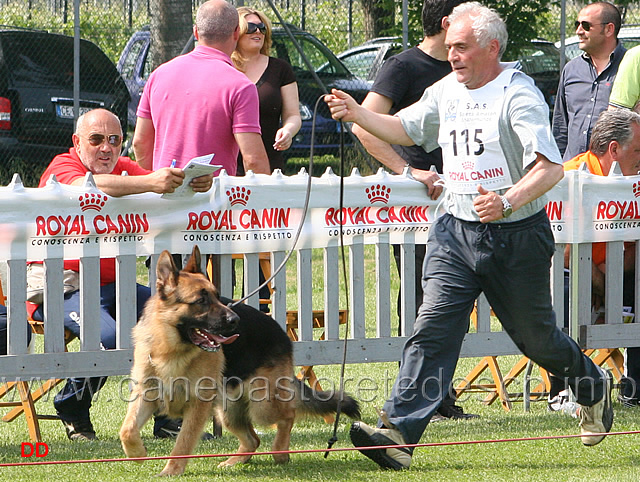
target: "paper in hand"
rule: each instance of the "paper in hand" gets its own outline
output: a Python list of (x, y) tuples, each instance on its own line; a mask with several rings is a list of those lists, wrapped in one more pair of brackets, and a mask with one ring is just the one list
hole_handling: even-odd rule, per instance
[(161, 196), (164, 198), (177, 198), (193, 196), (195, 193), (189, 184), (194, 178), (213, 173), (220, 169), (223, 166), (209, 164), (215, 155), (210, 153), (209, 155), (201, 156), (191, 159), (183, 168), (183, 172), (186, 174), (182, 184), (171, 193), (165, 193)]

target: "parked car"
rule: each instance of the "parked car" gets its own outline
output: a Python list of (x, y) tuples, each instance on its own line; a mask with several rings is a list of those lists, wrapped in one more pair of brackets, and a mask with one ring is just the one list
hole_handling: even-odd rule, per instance
[[(43, 166), (57, 154), (68, 150), (71, 145), (74, 128), (73, 100), (74, 96), (74, 37), (34, 30), (10, 27), (0, 27), (0, 158), (4, 163), (15, 156), (25, 160), (38, 160)], [(114, 112), (120, 119), (126, 131), (127, 125), (127, 105), (129, 101), (129, 93), (113, 62), (94, 44), (86, 40), (80, 40), (80, 114), (97, 107), (104, 107)]]
[[(292, 147), (283, 153), (287, 156), (307, 156), (310, 150), (313, 112), (317, 100), (325, 91), (316, 79), (292, 41), (281, 26), (275, 25), (272, 31), (272, 55), (288, 61), (296, 74), (299, 92), (302, 127), (293, 140)], [(360, 102), (364, 99), (370, 88), (369, 84), (353, 75), (320, 40), (311, 34), (291, 25), (287, 25), (310, 63), (317, 77), (327, 89), (338, 88), (349, 93)], [(151, 40), (150, 30), (146, 28), (133, 34), (121, 54), (117, 67), (129, 89), (131, 100), (128, 111), (130, 124), (135, 125), (135, 116), (140, 97), (151, 71), (148, 54)], [(316, 118), (314, 150), (316, 154), (336, 153), (339, 147), (340, 124), (332, 119), (325, 103), (320, 101)], [(345, 146), (352, 144), (351, 138), (345, 136)]]
[[(559, 79), (559, 51), (552, 42), (538, 39), (529, 42), (529, 44), (521, 48), (519, 56), (511, 59), (505, 57), (505, 61), (515, 61), (517, 67), (532, 77), (534, 81), (543, 94), (550, 109), (553, 110)], [(361, 45), (341, 52), (337, 56), (348, 68), (362, 79), (368, 81), (371, 86), (379, 70), (386, 59), (402, 50), (400, 39), (396, 37), (382, 37), (367, 41)]]
[(337, 54), (338, 59), (353, 73), (358, 77), (372, 84), (377, 74), (385, 60), (391, 56), (402, 51), (401, 39), (398, 37), (381, 37), (366, 41), (362, 45), (354, 47)]
[(560, 72), (560, 52), (552, 42), (540, 39), (534, 39), (520, 49), (520, 52), (516, 59), (516, 67), (531, 77), (542, 93), (549, 107), (551, 115), (553, 110), (559, 82)]
[[(621, 27), (618, 38), (628, 50), (629, 49), (640, 44), (640, 25), (630, 25)], [(565, 39), (565, 56), (567, 61), (568, 61), (576, 57), (582, 53), (579, 47), (579, 38), (575, 35)], [(556, 48), (560, 48), (561, 44), (558, 40), (555, 44)]]

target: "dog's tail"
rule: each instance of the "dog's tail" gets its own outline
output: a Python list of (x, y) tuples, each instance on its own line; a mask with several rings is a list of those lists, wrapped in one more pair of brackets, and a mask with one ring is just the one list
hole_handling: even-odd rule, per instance
[(313, 389), (303, 382), (294, 377), (298, 394), (296, 407), (298, 414), (309, 416), (322, 416), (336, 413), (339, 400), (342, 396), (341, 412), (354, 419), (360, 419), (360, 408), (358, 402), (350, 396), (340, 391), (318, 391)]

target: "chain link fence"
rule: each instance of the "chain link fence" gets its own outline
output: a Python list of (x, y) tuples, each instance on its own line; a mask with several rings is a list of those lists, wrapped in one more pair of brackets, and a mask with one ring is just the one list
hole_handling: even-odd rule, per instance
[[(131, 133), (134, 125), (137, 97), (152, 68), (149, 61), (137, 62), (147, 56), (150, 39), (149, 26), (161, 0), (79, 0), (79, 30), (81, 39), (79, 63), (79, 92), (74, 93), (74, 0), (0, 0), (0, 120), (0, 185), (6, 185), (17, 171), (27, 186), (35, 186), (43, 170), (55, 154), (66, 151), (70, 147), (75, 115), (74, 97), (78, 97), (79, 113), (101, 105), (115, 112)], [(315, 102), (323, 89), (282, 29), (277, 26), (279, 17), (292, 26), (291, 30), (309, 58), (321, 81), (328, 88), (339, 78), (354, 79), (353, 94), (360, 99), (364, 97), (384, 59), (402, 50), (402, 2), (386, 0), (386, 5), (393, 5), (385, 22), (393, 28), (380, 31), (386, 38), (373, 42), (371, 15), (365, 15), (366, 6), (382, 4), (371, 0), (288, 0), (260, 1), (234, 0), (235, 6), (245, 5), (262, 10), (275, 23), (273, 55), (285, 57), (292, 63), (298, 79), (303, 127), (291, 151), (288, 163), (293, 173), (307, 162), (310, 147), (311, 123)], [(314, 153), (337, 155), (341, 126), (331, 120), (325, 107), (321, 105), (318, 112)], [(552, 46), (561, 36), (561, 9), (554, 3), (538, 20), (538, 37)], [(352, 138), (346, 136), (348, 162), (366, 172), (377, 169), (377, 165)], [(420, 2), (409, 1), (408, 42), (414, 45), (420, 38)], [(573, 22), (586, 2), (566, 2), (566, 29), (567, 43), (574, 33)], [(640, 23), (640, 11), (635, 3), (622, 9), (626, 26)], [(620, 38), (628, 45), (640, 42), (640, 28), (625, 27)], [(193, 15), (203, 0), (163, 0), (192, 9)], [(140, 41), (129, 43), (127, 60), (117, 72), (116, 65), (128, 42), (135, 34)], [(552, 70), (557, 79), (560, 67), (556, 61)], [(518, 55), (522, 57), (533, 53), (522, 50)], [(334, 63), (336, 54), (343, 63)]]

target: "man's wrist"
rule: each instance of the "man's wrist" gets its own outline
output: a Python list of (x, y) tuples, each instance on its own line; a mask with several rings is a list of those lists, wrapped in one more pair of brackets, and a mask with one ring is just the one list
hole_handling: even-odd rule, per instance
[(500, 195), (502, 196), (499, 196), (502, 203), (503, 208), (502, 211), (503, 218), (507, 218), (508, 217), (512, 214), (513, 210), (513, 208), (511, 204), (508, 200), (505, 195)]

